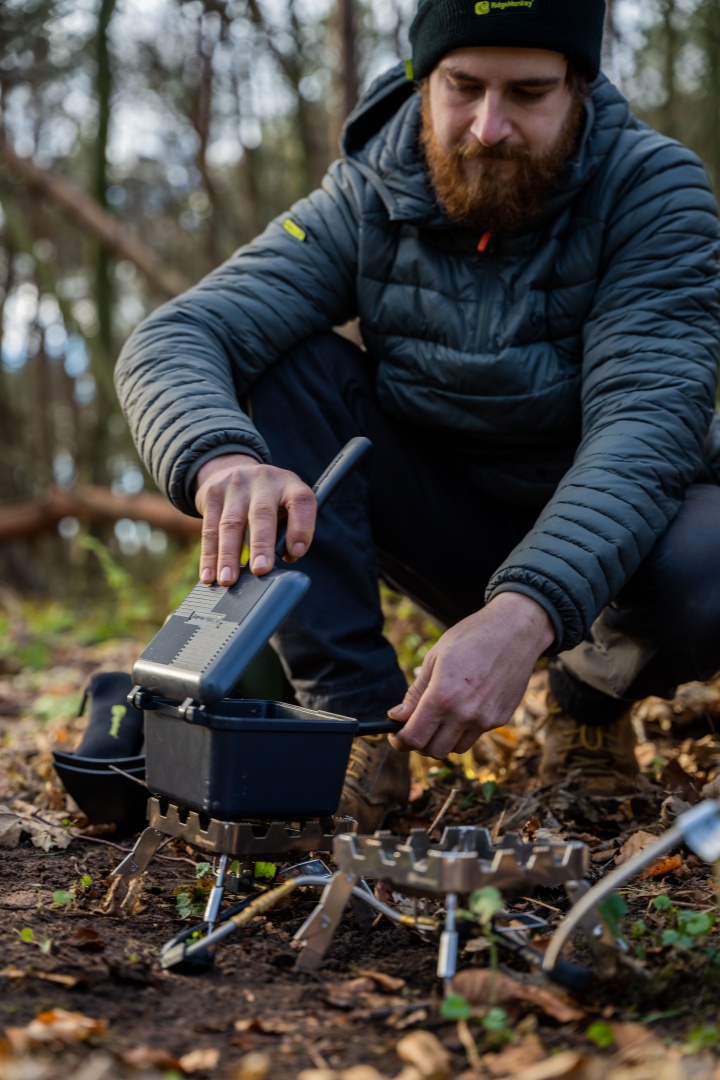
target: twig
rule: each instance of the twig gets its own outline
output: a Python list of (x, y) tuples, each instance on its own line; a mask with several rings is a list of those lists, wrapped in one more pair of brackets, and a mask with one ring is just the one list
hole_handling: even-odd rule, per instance
[(315, 1069), (322, 1070), (328, 1070), (329, 1066), (327, 1061), (318, 1050), (314, 1044), (309, 1044), (305, 1047), (305, 1051), (312, 1062)]
[(454, 786), (450, 793), (427, 831), (429, 836), (434, 831), (446, 813), (458, 793), (458, 788)]
[(131, 780), (141, 786), (145, 787), (145, 781), (138, 778), (114, 765), (110, 764), (108, 767), (109, 770), (114, 772)]
[(78, 834), (74, 839), (82, 840), (93, 843), (109, 846), (124, 853), (129, 853), (132, 849), (102, 838), (90, 836), (82, 834)]
[(462, 1044), (469, 1062), (472, 1069), (480, 1073), (485, 1073), (483, 1062), (469, 1027), (466, 1019), (460, 1019), (457, 1023), (457, 1028), (458, 1036)]
[[(134, 849), (126, 847), (119, 844), (97, 837), (88, 836), (83, 834), (79, 834), (74, 838), (89, 842), (109, 846), (121, 852), (128, 854)], [(180, 862), (195, 866), (195, 862), (189, 858), (164, 855), (159, 853), (162, 849), (170, 843), (173, 837), (169, 837), (167, 840), (155, 854), (154, 857), (168, 861)]]

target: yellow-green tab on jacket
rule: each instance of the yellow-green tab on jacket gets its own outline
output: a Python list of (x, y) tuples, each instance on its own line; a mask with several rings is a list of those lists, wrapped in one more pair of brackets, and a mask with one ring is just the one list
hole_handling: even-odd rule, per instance
[(292, 236), (301, 242), (305, 240), (307, 235), (305, 231), (288, 217), (283, 223), (283, 228)]

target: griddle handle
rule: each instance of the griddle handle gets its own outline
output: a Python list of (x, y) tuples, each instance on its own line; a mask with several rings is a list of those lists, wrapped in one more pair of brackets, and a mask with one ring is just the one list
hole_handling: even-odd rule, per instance
[[(315, 484), (312, 489), (316, 496), (318, 512), (334, 492), (342, 483), (371, 447), (371, 441), (365, 437), (358, 436), (350, 440), (327, 467)], [(286, 542), (287, 520), (279, 526), (275, 551), (278, 557), (282, 558), (286, 552)]]
[(402, 727), (404, 723), (384, 717), (372, 717), (358, 721), (358, 735), (368, 735), (391, 734), (397, 733)]

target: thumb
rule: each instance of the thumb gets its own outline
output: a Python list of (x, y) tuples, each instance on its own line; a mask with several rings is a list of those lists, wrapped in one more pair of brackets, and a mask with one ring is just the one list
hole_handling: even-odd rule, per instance
[(428, 679), (424, 672), (424, 668), (422, 668), (412, 685), (408, 689), (402, 703), (388, 710), (388, 716), (392, 719), (402, 721), (408, 720), (412, 715), (428, 685)]

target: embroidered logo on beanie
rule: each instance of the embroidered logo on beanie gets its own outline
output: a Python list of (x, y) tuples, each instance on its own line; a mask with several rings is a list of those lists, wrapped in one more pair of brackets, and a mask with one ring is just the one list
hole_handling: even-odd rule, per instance
[(488, 14), (492, 11), (503, 11), (507, 9), (524, 9), (528, 10), (533, 8), (535, 0), (478, 0), (474, 9), (476, 15), (484, 15)]

